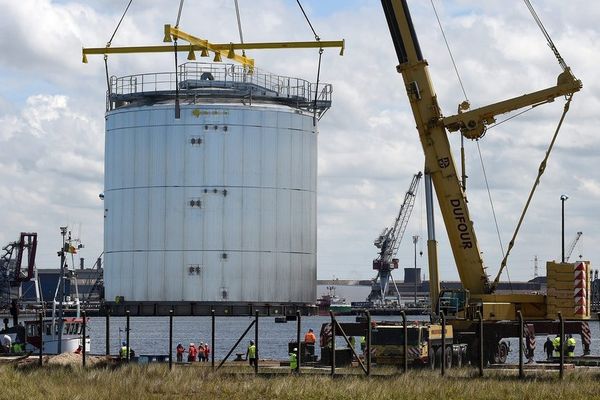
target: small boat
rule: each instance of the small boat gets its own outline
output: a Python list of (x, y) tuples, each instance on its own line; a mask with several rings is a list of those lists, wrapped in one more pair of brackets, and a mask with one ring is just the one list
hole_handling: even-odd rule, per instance
[[(60, 227), (63, 238), (63, 245), (59, 254), (61, 258), (61, 271), (53, 299), (51, 317), (43, 319), (41, 327), (39, 320), (25, 321), (25, 351), (39, 352), (41, 345), (43, 353), (52, 355), (64, 353), (71, 353), (80, 351), (85, 347), (86, 352), (90, 352), (90, 336), (82, 337), (84, 320), (80, 315), (80, 307), (79, 292), (77, 284), (75, 264), (72, 255), (76, 254), (77, 250), (84, 247), (78, 239), (72, 239), (71, 234), (67, 227)], [(64, 295), (64, 289), (67, 279), (75, 289), (74, 299)], [(75, 308), (77, 317), (64, 317), (65, 308)], [(71, 254), (71, 267), (67, 264), (69, 254)], [(43, 303), (40, 297), (39, 302), (43, 309)], [(86, 323), (90, 320), (86, 316)], [(37, 281), (37, 272), (34, 277)]]
[(319, 315), (325, 316), (329, 314), (330, 311), (334, 313), (339, 315), (346, 314), (352, 314), (352, 309), (351, 304), (348, 303), (345, 298), (341, 298), (335, 294), (336, 287), (332, 285), (333, 286), (327, 286), (328, 293), (323, 295), (318, 299), (316, 304), (319, 311)]
[[(76, 352), (80, 346), (83, 347), (82, 338), (83, 317), (72, 317), (70, 318), (63, 318), (63, 331), (61, 336), (58, 331), (60, 324), (57, 318), (43, 319), (43, 325), (42, 334), (40, 339), (40, 322), (37, 320), (25, 321), (25, 336), (26, 350), (35, 352), (39, 352), (40, 344), (42, 342), (42, 352), (45, 354), (59, 354), (59, 343), (61, 344), (60, 349), (60, 353), (71, 352)], [(85, 348), (86, 352), (90, 352), (90, 337), (85, 337)], [(89, 321), (88, 317), (85, 322)]]

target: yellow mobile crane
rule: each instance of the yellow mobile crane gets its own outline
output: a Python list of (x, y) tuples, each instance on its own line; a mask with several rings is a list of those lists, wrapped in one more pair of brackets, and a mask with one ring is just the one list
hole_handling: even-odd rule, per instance
[[(419, 45), (406, 0), (381, 0), (399, 62), (397, 70), (402, 75), (425, 156), (426, 196), (431, 205), (433, 184), (463, 289), (440, 291), (437, 261), (437, 246), (433, 232), (433, 212), (428, 209), (428, 252), (432, 311), (445, 312), (454, 329), (456, 339), (468, 342), (475, 329), (477, 319), (476, 314), (480, 312), (485, 321), (485, 356), (488, 361), (503, 361), (502, 353), (508, 349), (499, 341), (503, 338), (519, 336), (517, 316), (519, 310), (526, 321), (529, 343), (535, 345), (535, 333), (558, 333), (558, 328), (555, 322), (558, 312), (572, 321), (566, 322), (566, 332), (581, 334), (585, 352), (589, 350), (590, 335), (587, 320), (590, 316), (589, 291), (584, 287), (589, 283), (590, 271), (589, 262), (565, 263), (547, 262), (548, 294), (495, 294), (501, 273), (506, 265), (506, 254), (496, 279), (491, 281), (486, 272), (467, 204), (466, 195), (458, 175), (447, 132), (459, 131), (466, 138), (477, 139), (482, 137), (488, 125), (494, 122), (497, 115), (529, 106), (537, 106), (564, 95), (567, 99), (565, 114), (571, 98), (583, 86), (562, 59), (545, 33), (563, 69), (555, 86), (472, 110), (466, 101), (461, 104), (456, 115), (444, 117)], [(540, 167), (536, 185), (545, 166), (550, 149)], [(514, 245), (517, 229), (508, 250)], [(527, 203), (531, 200), (535, 185)]]

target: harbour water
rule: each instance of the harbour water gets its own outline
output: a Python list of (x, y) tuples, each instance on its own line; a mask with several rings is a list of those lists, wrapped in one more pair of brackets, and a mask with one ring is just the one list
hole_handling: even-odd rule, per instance
[[(168, 355), (169, 317), (131, 317), (130, 322), (130, 347), (139, 355)], [(295, 341), (297, 325), (295, 321), (284, 323), (274, 323), (274, 317), (260, 317), (259, 322), (259, 358), (264, 359), (284, 360), (288, 358), (288, 342)], [(190, 343), (211, 342), (211, 317), (174, 317), (173, 351), (179, 342), (187, 348)], [(215, 360), (223, 359), (227, 353), (252, 321), (254, 317), (216, 317)], [(105, 354), (105, 319), (96, 317), (90, 319), (88, 331), (91, 338), (91, 354)], [(117, 354), (121, 344), (125, 339), (126, 320), (122, 317), (110, 317), (110, 346), (111, 354)], [(321, 325), (331, 321), (329, 317), (320, 316), (302, 317), (301, 331), (302, 337), (309, 328), (313, 329), (318, 337)], [(591, 355), (600, 355), (600, 327), (598, 321), (591, 321), (590, 325), (592, 336)], [(231, 355), (230, 360), (234, 358), (236, 353), (245, 353), (250, 340), (254, 340), (254, 326)], [(542, 348), (547, 337), (538, 335), (535, 356), (536, 361), (546, 359)], [(511, 339), (511, 350), (507, 363), (518, 363), (518, 339)], [(355, 316), (338, 316), (339, 322), (355, 322)], [(401, 320), (399, 316), (374, 317), (375, 320)], [(575, 335), (577, 342), (576, 355), (582, 354), (581, 339)], [(429, 316), (411, 316), (408, 320), (427, 320)], [(336, 346), (346, 346), (343, 338), (337, 337)], [(320, 356), (320, 348), (316, 345), (316, 353)], [(359, 345), (357, 340), (357, 352)]]

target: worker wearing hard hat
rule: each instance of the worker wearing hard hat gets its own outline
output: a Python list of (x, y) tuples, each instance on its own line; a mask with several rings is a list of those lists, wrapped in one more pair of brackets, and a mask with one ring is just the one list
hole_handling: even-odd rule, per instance
[(559, 335), (558, 335), (552, 340), (553, 348), (553, 357), (560, 357), (561, 345), (561, 339)]
[(290, 354), (289, 352), (290, 371), (293, 373), (293, 372), (297, 372), (298, 367), (297, 358), (298, 349), (297, 348), (293, 348), (293, 350)]

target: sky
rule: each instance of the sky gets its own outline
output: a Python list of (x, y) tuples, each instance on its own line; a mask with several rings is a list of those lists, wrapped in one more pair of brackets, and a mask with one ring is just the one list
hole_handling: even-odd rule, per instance
[[(88, 64), (81, 64), (81, 47), (101, 47), (108, 41), (128, 1), (124, 0), (86, 1), (65, 0), (0, 0), (0, 53), (0, 237), (0, 245), (16, 240), (20, 231), (39, 232), (38, 268), (58, 267), (59, 226), (68, 225), (86, 246), (80, 255), (93, 261), (103, 248), (103, 205), (98, 196), (103, 190), (104, 154), (105, 72), (102, 57), (90, 57)], [(303, 0), (303, 6), (321, 39), (347, 41), (343, 58), (333, 49), (324, 50), (320, 81), (333, 84), (333, 104), (319, 125), (318, 226), (318, 278), (367, 279), (374, 275), (370, 265), (377, 253), (372, 240), (394, 220), (414, 173), (423, 169), (424, 157), (401, 78), (395, 69), (397, 60), (379, 0)], [(539, 258), (539, 275), (545, 275), (545, 261), (561, 258), (561, 194), (570, 196), (565, 205), (565, 240), (568, 246), (578, 230), (584, 232), (571, 257), (600, 262), (600, 223), (600, 176), (597, 169), (600, 144), (596, 129), (600, 126), (598, 66), (600, 62), (600, 3), (587, 1), (533, 0), (533, 4), (564, 59), (585, 87), (574, 99), (514, 247), (503, 280), (528, 280), (534, 276), (534, 258)], [(434, 0), (468, 97), (473, 108), (554, 85), (561, 69), (522, 1)], [(514, 229), (562, 111), (564, 99), (558, 99), (489, 130), (479, 142), (465, 141), (469, 206), (488, 273), (495, 277), (502, 257)], [(452, 115), (464, 98), (429, 1), (409, 1), (415, 27), (444, 115)], [(239, 0), (244, 41), (313, 40), (313, 36), (295, 0)], [(175, 23), (179, 1), (135, 0), (113, 40), (113, 46), (161, 44), (164, 23)], [(186, 0), (180, 28), (215, 43), (239, 41), (233, 0)], [(318, 50), (270, 50), (250, 52), (260, 70), (316, 81)], [(116, 76), (173, 70), (172, 54), (109, 56), (109, 73)], [(426, 238), (425, 206), (422, 187), (397, 256), (402, 267), (414, 265), (413, 235)], [(441, 279), (459, 279), (439, 214), (435, 216)], [(486, 173), (501, 235), (498, 239), (481, 165)], [(458, 161), (459, 137), (455, 132), (449, 137)], [(417, 266), (427, 269), (426, 256), (417, 255)], [(418, 240), (415, 251), (426, 253), (425, 240)]]

